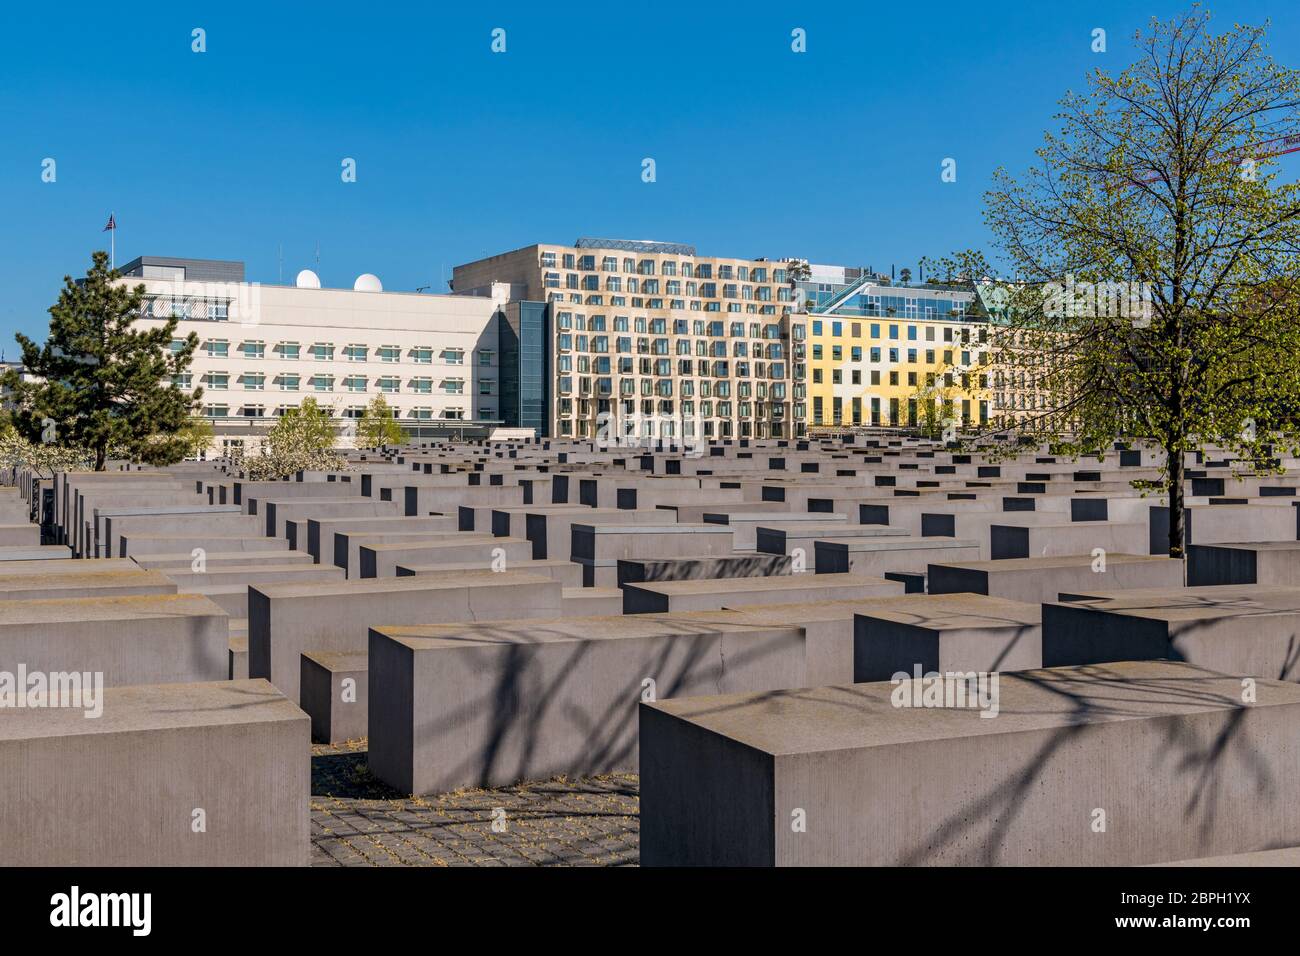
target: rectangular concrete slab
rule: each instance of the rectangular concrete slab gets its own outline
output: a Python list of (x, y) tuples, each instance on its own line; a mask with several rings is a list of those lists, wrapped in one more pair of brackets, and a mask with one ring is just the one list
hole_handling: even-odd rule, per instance
[[(1149, 661), (1000, 674), (995, 718), (985, 719), (978, 708), (896, 706), (897, 700), (911, 700), (909, 684), (877, 683), (660, 701), (641, 705), (641, 864), (646, 865), (1070, 865), (1135, 865), (1300, 844), (1300, 738), (1292, 731), (1300, 717), (1300, 686), (1261, 680), (1254, 704), (1242, 702), (1240, 680), (1180, 662)], [(1105, 814), (1105, 831), (1093, 828), (1099, 807)]]
[(1204, 586), (1246, 584), (1300, 586), (1300, 541), (1203, 545), (1190, 545), (1187, 550), (1187, 582), (1189, 586)]
[[(511, 560), (506, 562), (506, 569), (548, 577), (561, 583), (564, 588), (582, 587), (582, 567), (574, 562), (553, 559), (529, 560)], [(482, 571), (484, 566), (481, 562), (468, 563), (396, 565), (396, 576), (401, 577), (434, 574), (444, 575), (464, 571)]]
[(623, 614), (659, 613), (714, 609), (776, 603), (844, 600), (863, 597), (897, 595), (904, 594), (904, 586), (899, 582), (859, 574), (800, 574), (773, 578), (746, 578), (667, 581), (624, 585), (623, 590)]
[[(309, 718), (266, 681), (222, 681), (108, 688), (104, 693), (102, 717), (86, 719), (79, 709), (6, 709), (0, 728), (0, 840), (6, 864), (16, 866), (303, 866), (309, 862)], [(200, 813), (204, 832), (194, 831)]]
[(312, 741), (322, 743), (338, 743), (364, 738), (367, 733), (367, 689), (367, 653), (314, 652), (303, 652), (301, 659), (300, 686), (301, 707), (310, 716)]
[(897, 674), (1014, 671), (1042, 668), (1041, 606), (975, 594), (917, 596), (911, 601), (864, 611), (856, 614), (854, 648), (854, 682), (892, 680)]
[(523, 573), (482, 571), (430, 576), (358, 580), (319, 585), (280, 584), (249, 587), (249, 670), (251, 676), (268, 678), (292, 700), (298, 700), (301, 653), (309, 651), (365, 652), (368, 628), (386, 623), (408, 625), (461, 620), (488, 620), (511, 617), (558, 617), (562, 611), (562, 586), (552, 579)]
[(1123, 660), (1173, 659), (1186, 661), (1230, 674), (1300, 681), (1300, 588), (1257, 585), (1234, 585), (1171, 589), (1152, 589), (1062, 595), (1063, 602), (1043, 604), (1043, 653), (1046, 666), (1078, 665)]
[(96, 570), (102, 562), (81, 561), (80, 573), (61, 571), (51, 574), (22, 573), (9, 575), (5, 565), (0, 565), (0, 600), (13, 601), (50, 599), (62, 597), (79, 598), (114, 595), (122, 596), (178, 593), (175, 583), (162, 573), (138, 568), (118, 570)]
[(1167, 557), (1138, 554), (1107, 553), (1098, 557), (1090, 555), (1044, 557), (932, 564), (928, 565), (928, 587), (931, 594), (967, 592), (1033, 603), (1056, 601), (1062, 592), (1095, 589), (1116, 590), (1158, 587), (1178, 587), (1182, 585), (1183, 568), (1181, 562)]
[(913, 573), (926, 571), (931, 562), (978, 560), (979, 548), (975, 541), (940, 537), (928, 538), (877, 538), (859, 537), (845, 539), (831, 538), (815, 541), (816, 571), (830, 573), (857, 573), (881, 576), (887, 573)]
[(636, 705), (645, 696), (679, 696), (715, 692), (720, 688), (766, 689), (800, 684), (803, 677), (803, 638), (798, 628), (690, 624), (647, 615), (638, 618), (600, 617), (445, 626), (375, 628), (370, 631), (369, 765), (379, 778), (407, 793), (441, 792), (468, 786), (497, 786), (561, 774), (585, 774), (627, 770), (636, 766)]
[(149, 595), (9, 601), (0, 601), (0, 669), (13, 673), (21, 663), (30, 672), (102, 672), (106, 686), (226, 679), (228, 668), (228, 638), (227, 615), (205, 596), (182, 594)]

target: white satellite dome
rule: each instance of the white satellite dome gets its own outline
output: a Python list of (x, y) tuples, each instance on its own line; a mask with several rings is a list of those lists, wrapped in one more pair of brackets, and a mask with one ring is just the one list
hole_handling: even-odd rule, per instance
[(319, 276), (314, 271), (307, 269), (303, 269), (297, 274), (294, 285), (298, 288), (321, 289), (321, 283)]
[(354, 283), (354, 291), (383, 292), (382, 283), (378, 277), (368, 272), (357, 277)]

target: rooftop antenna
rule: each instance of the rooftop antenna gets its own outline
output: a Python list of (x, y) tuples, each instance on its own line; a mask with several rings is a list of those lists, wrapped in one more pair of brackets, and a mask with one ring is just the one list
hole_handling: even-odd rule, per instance
[(317, 266), (319, 267), (320, 259), (320, 245), (319, 240), (317, 240), (315, 250), (315, 261)]
[(283, 252), (282, 241), (278, 245), (278, 284), (283, 284)]

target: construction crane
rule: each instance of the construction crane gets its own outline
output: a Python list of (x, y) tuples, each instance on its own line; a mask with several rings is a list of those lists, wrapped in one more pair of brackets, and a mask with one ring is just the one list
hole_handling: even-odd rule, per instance
[[(1245, 150), (1235, 150), (1234, 153), (1239, 154), (1236, 160), (1237, 165), (1242, 165), (1251, 161), (1257, 161), (1300, 151), (1300, 132), (1265, 141), (1259, 144), (1250, 155), (1244, 155)], [(1131, 181), (1132, 186), (1158, 181), (1162, 178), (1160, 174), (1152, 171)]]

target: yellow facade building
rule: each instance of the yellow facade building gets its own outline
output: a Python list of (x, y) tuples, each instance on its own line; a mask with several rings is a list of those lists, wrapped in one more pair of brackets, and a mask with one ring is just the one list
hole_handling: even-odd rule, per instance
[(799, 285), (808, 324), (809, 426), (811, 431), (859, 426), (918, 427), (946, 420), (967, 427), (987, 424), (993, 417), (988, 366), (989, 330), (972, 287), (898, 284), (868, 271), (813, 265)]

